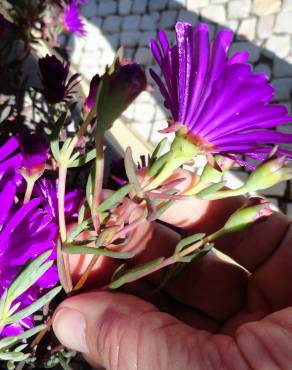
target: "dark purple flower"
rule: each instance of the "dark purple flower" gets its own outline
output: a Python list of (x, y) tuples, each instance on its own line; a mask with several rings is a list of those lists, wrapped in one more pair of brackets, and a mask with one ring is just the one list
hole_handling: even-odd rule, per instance
[(65, 8), (64, 13), (64, 22), (65, 26), (68, 31), (73, 33), (80, 37), (85, 36), (86, 34), (84, 22), (81, 20), (79, 9), (76, 3), (77, 2), (72, 2), (69, 6)]
[(96, 99), (96, 97), (100, 80), (100, 76), (97, 74), (91, 79), (89, 93), (85, 101), (85, 107), (88, 109), (92, 109), (95, 103)]
[[(0, 281), (0, 297), (5, 292), (15, 277), (21, 270), (28, 261), (35, 258), (44, 252), (55, 247), (54, 241), (58, 227), (51, 222), (51, 218), (40, 208), (40, 199), (34, 199), (24, 205), (15, 204), (16, 188), (13, 180), (9, 180), (1, 187), (0, 198)], [(31, 288), (20, 296), (16, 301), (21, 303), (18, 310), (20, 310), (27, 306), (37, 299), (42, 293), (43, 289), (48, 289), (54, 286), (58, 280), (58, 275), (56, 266), (52, 266)], [(6, 326), (0, 334), (0, 337), (20, 333), (25, 328), (33, 327), (33, 321), (32, 317), (28, 317), (13, 325)], [(54, 259), (54, 256), (49, 257)]]
[[(40, 178), (36, 183), (34, 189), (34, 193), (41, 201), (42, 205), (47, 213), (55, 224), (58, 225), (58, 212), (57, 181), (44, 178)], [(76, 189), (69, 192), (65, 196), (65, 218), (67, 223), (73, 222), (77, 219), (80, 206), (84, 197), (83, 191), (80, 189)]]
[(21, 139), (22, 165), (21, 172), (24, 177), (39, 177), (43, 174), (48, 156), (49, 148), (48, 144), (43, 136), (36, 134), (29, 134), (31, 135), (26, 135)]
[[(292, 135), (285, 134), (271, 129), (277, 126), (292, 120), (284, 106), (268, 104), (274, 95), (274, 90), (267, 80), (267, 76), (263, 74), (253, 74), (251, 66), (247, 63), (248, 53), (244, 51), (236, 52), (231, 58), (227, 55), (233, 36), (231, 31), (224, 29), (218, 32), (212, 44), (210, 44), (208, 26), (200, 22), (194, 28), (188, 23), (180, 22), (176, 24), (177, 43), (170, 48), (165, 32), (159, 32), (158, 42), (151, 40), (150, 47), (155, 58), (161, 69), (165, 82), (151, 69), (151, 75), (157, 83), (165, 100), (165, 107), (171, 111), (173, 121), (170, 124), (169, 130), (175, 130), (181, 126), (186, 133), (186, 137), (196, 145), (201, 152), (214, 154), (219, 153), (225, 155), (244, 154), (251, 157), (264, 158), (276, 144), (292, 143)], [(292, 150), (279, 148), (276, 155), (286, 154), (292, 158)]]
[(15, 26), (10, 22), (0, 13), (0, 39), (2, 40), (6, 38), (14, 30)]
[(46, 55), (46, 57), (39, 59), (39, 64), (40, 76), (43, 87), (38, 90), (42, 92), (49, 103), (54, 104), (72, 98), (71, 94), (75, 92), (71, 90), (79, 83), (75, 80), (79, 77), (79, 74), (74, 74), (67, 82), (69, 71), (70, 63), (62, 62), (53, 55)]

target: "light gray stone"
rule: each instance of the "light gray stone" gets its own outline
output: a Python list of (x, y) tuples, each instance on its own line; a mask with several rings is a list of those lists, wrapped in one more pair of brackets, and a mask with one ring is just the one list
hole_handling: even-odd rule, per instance
[(153, 105), (152, 104), (142, 103), (138, 103), (140, 104), (135, 104), (135, 110), (134, 119), (138, 121), (136, 122), (150, 122), (153, 120), (155, 112), (155, 109)]
[(256, 18), (250, 18), (242, 20), (240, 26), (238, 30), (238, 36), (243, 37), (247, 39), (252, 41), (255, 37), (256, 23)]
[(225, 9), (223, 5), (211, 5), (207, 7), (202, 9), (201, 12), (202, 17), (206, 18), (208, 20), (213, 22), (220, 23), (224, 22), (226, 18), (226, 14)]
[(98, 9), (98, 15), (101, 16), (105, 16), (113, 14), (115, 14), (117, 10), (117, 2), (115, 1), (110, 1), (106, 2), (103, 2), (99, 4)]
[(120, 30), (120, 27), (122, 19), (120, 16), (114, 15), (112, 15), (105, 18), (102, 29), (104, 32), (108, 32), (112, 33), (117, 32)]
[(249, 15), (251, 8), (251, 1), (249, 0), (232, 0), (228, 2), (228, 17), (232, 19), (234, 18), (236, 19), (240, 19), (247, 18)]
[(130, 14), (132, 4), (132, 0), (119, 0), (119, 5), (118, 10), (120, 15), (126, 15)]
[(228, 3), (228, 0), (211, 0), (211, 4), (223, 4)]
[(281, 4), (281, 0), (253, 0), (252, 12), (257, 15), (260, 16), (277, 13), (279, 10), (280, 12)]
[(292, 76), (292, 56), (289, 57), (285, 60), (278, 58), (274, 58), (273, 65), (273, 73), (274, 77), (287, 77)]
[(154, 31), (145, 31), (147, 32), (143, 32), (139, 41), (139, 45), (142, 46), (148, 46), (151, 39), (155, 39), (156, 37), (156, 32)]
[(97, 12), (97, 7), (96, 0), (90, 0), (90, 1), (81, 7), (81, 13), (84, 17), (89, 18), (96, 16)]
[(266, 48), (277, 56), (281, 58), (282, 58), (286, 57), (289, 53), (290, 49), (290, 36), (288, 35), (273, 35), (267, 40), (266, 44)]
[(150, 122), (144, 122), (146, 123), (136, 121), (136, 122), (131, 123), (130, 126), (138, 135), (141, 139), (147, 142), (148, 142), (150, 137), (152, 126)]
[(271, 77), (271, 67), (270, 69), (269, 65), (262, 63), (261, 63), (256, 66), (255, 65), (254, 72), (259, 73), (264, 73), (269, 77)]
[(168, 0), (148, 0), (148, 2), (149, 10), (152, 11), (162, 10), (166, 7)]
[(263, 16), (258, 18), (257, 34), (259, 38), (264, 39), (270, 37), (273, 31), (274, 19), (275, 18), (274, 15), (270, 14), (270, 15)]
[(142, 30), (153, 30), (157, 28), (156, 21), (154, 17), (151, 15), (146, 15), (148, 14), (144, 15), (143, 14), (140, 26), (141, 31)]
[(168, 4), (168, 8), (171, 9), (176, 9), (185, 8), (187, 5), (187, 0), (170, 0)]
[(275, 94), (275, 98), (280, 100), (283, 99), (289, 99), (290, 97), (291, 92), (292, 88), (292, 78), (278, 78), (280, 79), (275, 79), (270, 83), (274, 86), (276, 95)]
[(292, 218), (292, 204), (290, 203), (288, 203), (287, 208), (287, 216), (291, 218)]
[(122, 25), (122, 30), (127, 31), (132, 31), (139, 30), (139, 27), (141, 19), (140, 15), (128, 15), (123, 18)]
[(187, 9), (189, 10), (196, 11), (201, 8), (207, 7), (209, 4), (209, 0), (187, 0)]
[(121, 35), (120, 42), (121, 40), (121, 45), (127, 47), (134, 47), (138, 45), (139, 43), (139, 39), (141, 35), (141, 33), (136, 31), (124, 31), (120, 33), (122, 34)]
[(237, 20), (229, 20), (227, 19), (222, 25), (223, 27), (220, 26), (219, 29), (222, 28), (228, 28), (234, 32), (237, 32), (238, 27), (239, 23), (239, 21)]
[(285, 191), (286, 183), (284, 182), (282, 182), (268, 189), (264, 189), (260, 191), (261, 193), (262, 194), (266, 196), (283, 196)]
[(276, 33), (285, 33), (292, 34), (292, 10), (290, 11), (285, 11), (278, 13), (276, 17), (276, 21), (275, 25), (274, 30)]
[(284, 0), (282, 5), (282, 9), (285, 11), (291, 11), (292, 9), (292, 0)]
[(113, 50), (116, 51), (118, 48), (119, 47), (120, 35), (119, 33), (115, 33), (117, 34), (112, 34), (107, 36), (107, 39)]
[(250, 62), (254, 62), (258, 61), (260, 54), (260, 49), (256, 46), (249, 42), (236, 42), (234, 43), (233, 43), (230, 50), (230, 52), (231, 56), (234, 52), (239, 51), (245, 50), (249, 52), (249, 60)]
[(103, 19), (100, 17), (96, 17), (98, 16), (94, 17), (90, 19), (90, 23), (94, 25), (97, 28), (101, 29), (103, 27), (102, 22), (103, 24)]
[(149, 48), (139, 47), (137, 50), (134, 61), (143, 65), (148, 66), (152, 64), (153, 60), (152, 54)]
[(175, 10), (168, 10), (163, 12), (162, 13), (161, 18), (159, 24), (159, 28), (163, 28), (161, 29), (168, 28), (173, 28), (176, 22), (177, 18), (177, 11)]
[(145, 12), (146, 11), (147, 1), (148, 0), (134, 0), (132, 8), (132, 12), (135, 13), (140, 14)]
[(189, 22), (190, 24), (195, 25), (197, 23), (198, 19), (198, 15), (194, 12), (187, 10), (182, 10), (184, 9), (180, 10), (178, 17), (178, 20), (181, 21)]

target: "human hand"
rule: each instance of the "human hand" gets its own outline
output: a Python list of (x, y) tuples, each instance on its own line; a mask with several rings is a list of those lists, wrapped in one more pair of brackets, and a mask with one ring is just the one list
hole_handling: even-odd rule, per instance
[[(130, 284), (127, 290), (156, 304), (154, 305), (131, 294), (94, 291), (67, 299), (58, 307), (53, 324), (56, 335), (63, 344), (81, 352), (93, 366), (114, 370), (147, 370), (216, 369), (239, 370), (252, 369), (261, 370), (292, 369), (292, 306), (291, 264), (292, 258), (292, 232), (289, 219), (280, 214), (274, 214), (263, 223), (255, 225), (244, 231), (221, 238), (216, 245), (218, 249), (236, 261), (239, 265), (223, 260), (215, 254), (210, 254), (188, 265), (178, 277), (170, 281), (161, 292), (153, 294), (153, 287), (159, 285), (163, 274), (157, 273), (142, 281)], [(210, 203), (195, 200), (181, 201), (166, 212), (163, 220), (192, 231), (211, 232), (218, 229), (232, 212), (243, 202), (239, 197)], [(177, 241), (177, 234), (162, 225), (155, 224), (152, 234), (143, 253), (137, 258), (137, 262), (143, 262), (161, 254), (170, 255)], [(157, 306), (171, 313), (159, 312)]]

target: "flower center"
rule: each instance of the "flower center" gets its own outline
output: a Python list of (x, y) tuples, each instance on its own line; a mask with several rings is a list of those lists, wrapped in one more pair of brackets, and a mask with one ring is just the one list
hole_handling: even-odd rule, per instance
[(215, 150), (216, 152), (217, 147), (209, 142), (199, 135), (197, 134), (195, 135), (188, 133), (186, 136), (188, 140), (200, 150), (200, 152), (209, 153), (213, 153)]

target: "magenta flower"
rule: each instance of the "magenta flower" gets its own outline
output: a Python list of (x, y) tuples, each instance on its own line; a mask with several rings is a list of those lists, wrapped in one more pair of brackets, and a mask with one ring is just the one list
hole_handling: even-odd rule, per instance
[(22, 176), (16, 171), (21, 167), (22, 161), (22, 156), (19, 149), (19, 141), (17, 137), (13, 136), (6, 141), (0, 148), (0, 190), (2, 187), (2, 182), (7, 180), (7, 178), (13, 179), (14, 182), (19, 186), (22, 182)]
[[(159, 32), (158, 43), (152, 39), (150, 45), (154, 57), (159, 65), (165, 82), (151, 69), (151, 74), (158, 85), (165, 100), (165, 106), (172, 114), (169, 131), (174, 131), (184, 126), (187, 138), (196, 145), (201, 152), (213, 154), (232, 155), (244, 154), (256, 158), (265, 158), (275, 145), (292, 143), (292, 135), (281, 133), (272, 129), (277, 126), (292, 120), (284, 106), (268, 104), (274, 95), (274, 88), (267, 82), (268, 77), (264, 73), (253, 74), (251, 66), (247, 63), (248, 53), (244, 51), (236, 52), (231, 58), (227, 55), (233, 36), (231, 31), (224, 29), (218, 32), (212, 44), (210, 44), (208, 26), (200, 22), (194, 28), (188, 23), (180, 22), (176, 24), (177, 43), (170, 48), (165, 32)], [(292, 151), (284, 148), (279, 148), (276, 155), (286, 155), (292, 158)]]
[[(40, 199), (34, 199), (24, 205), (15, 204), (16, 188), (13, 180), (8, 180), (5, 184), (1, 186), (0, 199), (0, 280), (0, 297), (29, 260), (33, 259), (48, 250), (52, 249), (55, 245), (54, 241), (57, 230), (56, 226), (51, 222), (51, 218), (40, 208)], [(21, 302), (18, 311), (24, 308), (40, 297), (44, 289), (48, 289), (54, 286), (58, 280), (58, 275), (56, 266), (52, 266), (31, 288), (20, 296), (15, 302)], [(28, 317), (19, 322), (6, 326), (0, 334), (0, 337), (11, 335), (17, 335), (25, 329), (33, 326), (33, 317)]]
[(80, 82), (75, 80), (79, 77), (78, 73), (74, 74), (67, 82), (69, 71), (70, 63), (62, 62), (53, 55), (47, 55), (43, 58), (40, 58), (38, 62), (40, 71), (40, 76), (43, 87), (38, 91), (42, 92), (45, 97), (49, 103), (54, 104), (72, 98), (71, 94), (74, 93), (73, 88)]
[(85, 27), (84, 23), (81, 18), (78, 6), (77, 6), (76, 2), (72, 2), (69, 6), (65, 8), (64, 13), (64, 22), (65, 26), (68, 31), (73, 33), (80, 37), (82, 37), (86, 35)]

